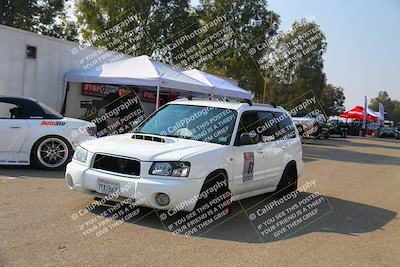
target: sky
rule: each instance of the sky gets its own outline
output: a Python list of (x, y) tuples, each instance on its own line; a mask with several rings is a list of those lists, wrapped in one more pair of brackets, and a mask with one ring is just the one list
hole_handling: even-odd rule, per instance
[[(290, 29), (293, 22), (302, 18), (313, 18), (320, 26), (326, 37), (328, 45), (327, 51), (324, 57), (325, 62), (324, 69), (327, 76), (327, 82), (343, 88), (346, 98), (345, 105), (347, 110), (357, 105), (364, 105), (364, 96), (367, 96), (369, 102), (371, 98), (376, 97), (380, 90), (386, 90), (391, 98), (400, 100), (400, 0), (394, 0), (346, 0), (268, 0), (268, 7), (280, 15), (281, 22), (280, 29), (286, 31)], [(193, 0), (192, 4), (196, 5), (199, 1)]]
[(328, 46), (324, 60), (324, 69), (327, 76), (327, 82), (343, 88), (346, 98), (345, 105), (347, 109), (364, 104), (364, 96), (367, 96), (368, 100), (376, 96), (380, 90), (386, 90), (391, 98), (400, 100), (400, 0), (383, 0), (379, 1), (363, 0), (332, 0), (328, 1), (318, 0), (269, 0), (268, 4), (271, 9), (280, 15), (281, 23), (280, 30), (289, 30), (293, 22), (305, 17), (314, 17), (326, 36)]

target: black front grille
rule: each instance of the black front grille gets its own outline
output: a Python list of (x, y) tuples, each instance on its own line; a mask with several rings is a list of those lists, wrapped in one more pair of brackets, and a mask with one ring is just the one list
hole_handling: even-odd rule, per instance
[(140, 161), (132, 159), (118, 157), (112, 156), (107, 155), (97, 154), (94, 159), (93, 168), (122, 174), (127, 175), (139, 176), (140, 174)]

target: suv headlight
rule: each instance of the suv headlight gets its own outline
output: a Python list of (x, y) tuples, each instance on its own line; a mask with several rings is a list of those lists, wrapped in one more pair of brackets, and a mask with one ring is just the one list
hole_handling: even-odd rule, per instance
[(84, 163), (86, 163), (88, 156), (88, 151), (80, 146), (78, 146), (75, 151), (73, 157), (74, 160)]
[(186, 177), (189, 175), (190, 169), (190, 163), (188, 162), (154, 162), (151, 167), (149, 173), (149, 174), (154, 175), (166, 176), (181, 177)]

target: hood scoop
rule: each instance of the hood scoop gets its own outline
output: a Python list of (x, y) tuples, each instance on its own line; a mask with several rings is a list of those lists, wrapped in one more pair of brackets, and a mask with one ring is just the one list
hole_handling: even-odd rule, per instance
[(148, 135), (138, 134), (133, 134), (132, 139), (136, 139), (149, 141), (156, 142), (164, 143), (166, 142), (165, 139), (160, 137)]

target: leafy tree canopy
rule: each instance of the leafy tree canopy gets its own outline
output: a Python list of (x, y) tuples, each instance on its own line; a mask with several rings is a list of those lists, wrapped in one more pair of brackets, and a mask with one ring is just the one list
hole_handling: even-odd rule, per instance
[(67, 19), (65, 8), (66, 1), (62, 0), (3, 0), (0, 6), (0, 23), (6, 25), (17, 28), (33, 32), (73, 41), (77, 40), (78, 33), (75, 24)]

